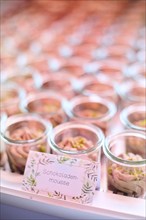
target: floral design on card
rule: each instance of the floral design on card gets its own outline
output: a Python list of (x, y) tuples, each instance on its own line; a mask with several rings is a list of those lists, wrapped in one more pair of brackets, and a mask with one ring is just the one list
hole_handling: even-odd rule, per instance
[(92, 202), (92, 201), (99, 177), (98, 174), (99, 164), (97, 163), (70, 157), (66, 156), (59, 156), (43, 153), (30, 151), (25, 170), (24, 177), (22, 184), (22, 190), (45, 196), (49, 198), (61, 199), (62, 200), (72, 201), (80, 203), (88, 203)]

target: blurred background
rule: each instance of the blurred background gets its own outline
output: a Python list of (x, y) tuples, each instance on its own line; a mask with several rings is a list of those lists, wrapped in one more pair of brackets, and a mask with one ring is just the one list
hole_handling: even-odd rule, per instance
[[(34, 112), (42, 116), (46, 121), (50, 121), (54, 127), (67, 121), (78, 120), (84, 119), (100, 127), (106, 136), (125, 128), (129, 128), (138, 131), (145, 131), (146, 127), (145, 110), (145, 101), (146, 75), (145, 64), (146, 60), (145, 51), (145, 38), (146, 28), (145, 17), (146, 13), (145, 8), (145, 0), (0, 0), (0, 30), (0, 45), (1, 49), (0, 58), (1, 86), (0, 105), (1, 109), (0, 116), (0, 120), (6, 119), (19, 113), (30, 113)], [(23, 173), (29, 150), (23, 149), (20, 153), (16, 146), (12, 150), (1, 141), (0, 160), (0, 165), (4, 171), (7, 170), (7, 155), (11, 155), (10, 165), (19, 168), (19, 172)], [(15, 219), (18, 219), (24, 210), (19, 211), (9, 207)], [(3, 205), (3, 216), (7, 219), (12, 218), (7, 211), (8, 206)], [(25, 210), (26, 216), (30, 215), (34, 217), (34, 213), (30, 213)], [(96, 96), (96, 104), (91, 102), (93, 96)], [(17, 164), (17, 159), (21, 157), (21, 162)], [(123, 110), (122, 121), (119, 116)], [(30, 136), (33, 129), (27, 131)], [(45, 215), (41, 218), (48, 219)], [(67, 104), (63, 104), (64, 99)], [(45, 150), (39, 148), (38, 151)], [(41, 217), (38, 215), (36, 219)], [(118, 127), (119, 124), (123, 126)]]

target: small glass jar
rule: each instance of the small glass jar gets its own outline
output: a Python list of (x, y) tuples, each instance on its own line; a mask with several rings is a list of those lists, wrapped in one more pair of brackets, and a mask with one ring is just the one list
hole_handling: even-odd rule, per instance
[(135, 63), (125, 68), (124, 67), (124, 72), (123, 70), (125, 77), (134, 79), (135, 80), (146, 80), (146, 75), (145, 64), (142, 64), (138, 62), (135, 62)]
[(115, 115), (117, 110), (115, 105), (114, 103), (107, 100), (94, 95), (90, 96), (78, 96), (67, 102), (67, 101), (63, 103), (64, 109), (64, 110), (69, 118), (70, 120), (77, 121), (84, 121), (87, 123), (96, 125), (96, 126), (101, 128), (105, 135), (106, 133), (107, 135), (108, 130), (110, 127), (110, 123), (113, 118)]
[(99, 96), (103, 98), (105, 98), (116, 103), (118, 102), (118, 97), (115, 90), (114, 85), (110, 83), (109, 85), (109, 80), (106, 78), (98, 79), (98, 74), (97, 77), (93, 75), (89, 76), (86, 76), (82, 79), (78, 80), (77, 84), (76, 82), (74, 88), (76, 92), (84, 95), (94, 95), (92, 94)]
[(79, 56), (84, 57), (90, 59), (92, 58), (92, 54), (95, 49), (96, 45), (95, 43), (88, 43), (86, 42), (85, 44), (85, 42), (81, 44), (76, 46), (75, 48), (74, 46), (74, 56)]
[(112, 62), (112, 60), (108, 60), (104, 61), (106, 60), (100, 62), (100, 66), (98, 72), (97, 78), (100, 80), (101, 79), (105, 79), (107, 83), (108, 85), (110, 80), (111, 82), (111, 78), (113, 78), (111, 84), (120, 83), (124, 80), (123, 68), (124, 70), (123, 65), (121, 68), (121, 63), (114, 61), (114, 58)]
[(14, 73), (9, 75), (5, 80), (7, 81), (5, 82), (10, 82), (15, 83), (17, 84), (27, 92), (32, 92), (36, 90), (40, 87), (42, 80), (42, 78), (40, 74), (35, 70), (32, 68), (28, 67), (26, 68), (20, 69), (19, 72), (14, 74)]
[(20, 101), (25, 98), (25, 92), (19, 85), (12, 83), (3, 83), (5, 84), (1, 85), (0, 105), (1, 113), (6, 113), (7, 116), (10, 116), (16, 114), (21, 113), (21, 111), (19, 107)]
[(139, 103), (141, 104), (137, 104), (129, 106), (124, 109), (123, 110), (120, 115), (120, 118), (122, 123), (126, 129), (132, 129), (140, 131), (146, 131), (146, 110), (145, 103)]
[(140, 197), (144, 197), (146, 193), (146, 153), (145, 148), (146, 138), (145, 133), (131, 130), (125, 131), (106, 138), (104, 148), (104, 153), (106, 157), (106, 163), (107, 167), (106, 171), (107, 185), (107, 189), (105, 190), (113, 191), (113, 193), (127, 195), (125, 196)]
[[(1, 137), (0, 135), (0, 167), (3, 167), (4, 166), (6, 162), (6, 158), (5, 147), (4, 142)], [(7, 115), (4, 113), (3, 112), (0, 116), (0, 121), (1, 127), (0, 125), (0, 130), (2, 130), (2, 126), (4, 122), (5, 123), (7, 119)]]
[(121, 108), (125, 107), (129, 105), (138, 103), (145, 102), (145, 92), (146, 88), (145, 86), (145, 82), (140, 80), (141, 81), (137, 81), (129, 80), (124, 82), (119, 85), (116, 86), (116, 90), (120, 98), (121, 104)]
[(73, 98), (71, 97), (75, 96), (75, 92), (73, 90), (73, 85), (72, 85), (75, 79), (76, 78), (71, 77), (69, 74), (65, 73), (62, 73), (58, 72), (60, 73), (56, 73), (48, 75), (43, 79), (42, 84), (40, 87), (40, 89), (48, 91), (52, 91), (57, 92), (59, 91), (62, 95), (68, 99)]
[(103, 132), (98, 128), (92, 125), (87, 124), (82, 122), (68, 122), (58, 126), (53, 129), (49, 140), (50, 146), (54, 154), (64, 155), (68, 155), (72, 157), (79, 158), (87, 160), (91, 160), (99, 163), (100, 165), (100, 160), (101, 148), (103, 144), (104, 138)]
[(13, 172), (17, 172), (21, 174), (23, 174), (25, 167), (28, 155), (30, 150), (42, 152), (50, 152), (49, 146), (48, 143), (48, 136), (52, 128), (52, 127), (51, 123), (45, 121), (40, 117), (38, 115), (28, 114), (22, 114), (13, 116), (7, 118), (6, 122), (2, 124), (1, 136), (5, 143), (5, 146), (9, 164), (12, 171)]
[(133, 55), (133, 51), (134, 52), (131, 47), (123, 44), (112, 44), (111, 46), (107, 47), (108, 55), (111, 56), (116, 57), (116, 56), (118, 57), (122, 56), (126, 56), (127, 59), (128, 57), (128, 55), (131, 54)]
[(73, 77), (80, 77), (84, 75), (84, 70), (82, 65), (81, 64), (74, 61), (72, 61), (72, 58), (70, 62), (69, 60), (66, 64), (62, 65), (60, 69), (59, 68), (59, 72), (68, 74), (72, 76)]
[(66, 121), (66, 117), (62, 106), (62, 103), (64, 99), (65, 98), (58, 93), (52, 92), (43, 91), (45, 92), (38, 92), (27, 96), (26, 99), (21, 102), (21, 107), (22, 112), (33, 113), (39, 114), (42, 117), (46, 120), (50, 121), (54, 127)]
[[(109, 45), (107, 48), (107, 45), (105, 45), (103, 46), (102, 46), (96, 49), (93, 54), (93, 58), (97, 60), (98, 61), (100, 60), (102, 62), (108, 63), (112, 61), (112, 62), (114, 66), (114, 62), (115, 63), (119, 64), (119, 69), (126, 65), (132, 61), (134, 57), (133, 58), (134, 54), (132, 53), (130, 53), (126, 54), (126, 51), (124, 55), (122, 54), (123, 52), (121, 47), (120, 49), (120, 45), (116, 46), (118, 45)], [(106, 36), (105, 39), (105, 41), (107, 37), (108, 41), (110, 37), (113, 42), (114, 38), (111, 36)], [(105, 44), (105, 42), (103, 43)]]
[(29, 63), (30, 66), (38, 72), (41, 73), (42, 79), (44, 75), (48, 74), (49, 69), (48, 60), (50, 57), (48, 57), (48, 55), (44, 53), (43, 54), (41, 57), (40, 55), (38, 59), (37, 60), (35, 56), (34, 58), (35, 59), (30, 62)]

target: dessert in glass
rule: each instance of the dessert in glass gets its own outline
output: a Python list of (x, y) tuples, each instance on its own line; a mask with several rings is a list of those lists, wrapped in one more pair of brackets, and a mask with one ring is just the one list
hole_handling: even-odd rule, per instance
[(141, 104), (137, 104), (131, 105), (123, 109), (120, 115), (120, 118), (122, 123), (126, 129), (132, 129), (140, 131), (146, 131), (146, 108), (145, 103), (139, 103)]
[(21, 112), (19, 106), (21, 100), (25, 98), (25, 91), (16, 84), (12, 83), (5, 83), (1, 86), (0, 91), (1, 89), (0, 101), (0, 105), (1, 111), (2, 113), (6, 113), (7, 115), (8, 116), (20, 113)]
[(121, 102), (121, 106), (122, 108), (127, 106), (131, 104), (142, 103), (140, 102), (145, 102), (145, 92), (146, 90), (145, 81), (141, 80), (137, 81), (132, 80), (128, 80), (116, 86), (116, 90), (120, 98)]
[(123, 69), (125, 68), (121, 67), (121, 63), (119, 63), (115, 61), (114, 62), (114, 58), (112, 62), (112, 60), (105, 60), (100, 62), (100, 66), (98, 72), (97, 78), (100, 80), (101, 79), (105, 79), (103, 78), (107, 79), (108, 82), (108, 84), (112, 77), (113, 83), (113, 84), (116, 83), (121, 83), (124, 79)]
[(62, 107), (62, 103), (64, 99), (65, 98), (58, 93), (53, 92), (49, 92), (45, 91), (46, 92), (38, 92), (27, 96), (26, 99), (21, 102), (21, 108), (22, 112), (34, 113), (38, 114), (45, 119), (51, 122), (53, 126), (54, 127), (66, 121), (66, 117)]
[[(93, 53), (92, 57), (98, 61), (99, 59), (102, 62), (108, 63), (112, 62), (113, 63), (122, 64), (120, 67), (119, 65), (119, 69), (122, 69), (123, 65), (127, 65), (128, 64), (133, 61), (133, 60), (135, 57), (135, 55), (133, 51), (130, 51), (130, 53), (126, 53), (126, 50), (125, 52), (123, 51), (127, 48), (123, 48), (122, 49), (123, 45), (114, 45), (116, 44), (110, 45), (105, 45), (104, 41)], [(107, 37), (108, 41), (110, 37), (113, 41), (115, 39), (111, 36), (113, 35), (106, 35), (105, 38), (106, 39)]]
[(112, 191), (117, 194), (122, 194), (128, 196), (144, 198), (146, 191), (146, 152), (145, 145), (146, 141), (146, 137), (144, 132), (139, 132), (131, 130), (129, 130), (107, 137), (104, 146), (104, 152), (106, 157), (107, 173), (107, 190)]
[(95, 43), (90, 43), (92, 42), (88, 43), (82, 42), (81, 44), (74, 47), (74, 56), (78, 56), (88, 58), (90, 60), (92, 58), (92, 54), (95, 49), (96, 46)]
[(110, 127), (111, 120), (113, 119), (115, 115), (117, 110), (115, 104), (112, 102), (94, 95), (90, 96), (77, 96), (69, 101), (65, 101), (63, 102), (64, 110), (69, 118), (70, 120), (77, 121), (84, 121), (90, 124), (93, 124), (101, 128), (105, 135), (106, 134), (107, 134)]
[(74, 95), (75, 97), (75, 92), (73, 90), (73, 85), (72, 85), (75, 79), (76, 78), (74, 78), (68, 74), (66, 73), (53, 73), (55, 74), (51, 74), (45, 77), (44, 78), (40, 87), (40, 89), (48, 91), (52, 91), (57, 92), (59, 91), (63, 96), (69, 99), (73, 97)]
[(84, 75), (84, 71), (82, 65), (81, 65), (78, 63), (72, 61), (72, 58), (71, 61), (70, 61), (66, 64), (65, 64), (58, 70), (62, 73), (65, 73), (71, 75), (73, 77), (80, 77)]
[(21, 174), (23, 174), (25, 167), (28, 155), (30, 150), (34, 151), (45, 152), (50, 152), (50, 150), (48, 144), (48, 136), (52, 128), (52, 127), (51, 123), (47, 122), (37, 115), (29, 114), (20, 114), (8, 117), (6, 122), (2, 124), (1, 135), (5, 143), (5, 146), (9, 164), (12, 172), (17, 172)]
[(91, 95), (93, 94), (99, 96), (103, 98), (105, 98), (116, 103), (118, 102), (118, 97), (115, 90), (114, 86), (111, 82), (110, 84), (109, 81), (107, 78), (99, 79), (95, 76), (93, 75), (91, 76), (87, 76), (82, 79), (78, 80), (78, 81), (75, 86), (75, 91), (78, 93), (85, 95)]
[(79, 158), (87, 160), (91, 160), (100, 163), (100, 160), (101, 148), (103, 144), (104, 138), (103, 132), (98, 128), (92, 125), (82, 122), (67, 122), (63, 124), (56, 126), (52, 131), (50, 135), (49, 142), (51, 148), (54, 154), (63, 155), (68, 155), (72, 157)]
[(135, 80), (140, 80), (138, 79), (145, 80), (146, 80), (146, 71), (144, 62), (143, 64), (142, 64), (138, 62), (135, 63), (129, 66), (124, 69), (124, 74), (127, 78), (131, 78)]
[(19, 70), (18, 69), (19, 73), (15, 73), (11, 74), (5, 79), (7, 81), (5, 82), (10, 82), (18, 84), (19, 86), (25, 89), (25, 91), (29, 93), (30, 92), (34, 91), (40, 87), (42, 80), (42, 78), (40, 74), (35, 70), (33, 68), (27, 67), (28, 68), (24, 68)]
[(50, 147), (52, 150), (53, 154), (67, 156), (75, 158), (79, 158), (85, 160), (89, 160), (98, 163), (98, 167), (97, 171), (98, 175), (97, 182), (97, 189), (101, 188), (100, 187), (100, 178), (101, 162), (100, 164), (101, 156), (101, 149), (103, 145), (104, 140), (104, 136), (102, 130), (92, 125), (82, 122), (68, 122), (61, 125), (59, 125), (53, 129), (50, 135), (49, 142)]

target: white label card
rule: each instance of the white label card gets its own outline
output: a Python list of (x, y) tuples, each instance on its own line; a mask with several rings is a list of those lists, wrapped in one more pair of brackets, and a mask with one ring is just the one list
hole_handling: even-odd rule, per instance
[(30, 151), (26, 165), (22, 186), (23, 190), (37, 194), (46, 196), (50, 198), (54, 198), (82, 203), (88, 203), (92, 201), (97, 184), (99, 164), (91, 161), (73, 158), (66, 156), (61, 156), (44, 153), (32, 151)]

